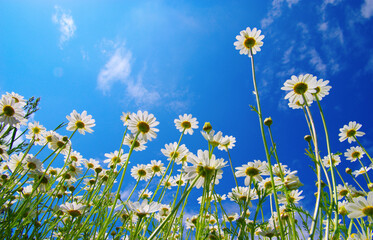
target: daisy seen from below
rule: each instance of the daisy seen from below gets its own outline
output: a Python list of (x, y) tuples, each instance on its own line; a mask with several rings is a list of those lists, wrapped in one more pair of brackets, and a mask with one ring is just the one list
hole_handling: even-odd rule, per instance
[[(27, 139), (34, 139), (37, 143), (38, 142), (42, 141), (41, 142), (45, 143), (45, 139), (43, 137), (46, 131), (46, 128), (39, 124), (39, 122), (36, 122), (36, 121), (32, 123), (30, 122), (28, 125), (28, 129), (29, 131), (27, 135), (26, 136)], [(36, 141), (38, 139), (40, 139), (40, 141)]]
[(336, 166), (340, 164), (339, 163), (341, 162), (340, 156), (336, 154), (333, 154), (332, 152), (331, 157), (332, 162), (331, 160), (330, 162), (330, 160), (329, 156), (326, 156), (322, 159), (324, 166), (329, 168), (331, 166), (331, 161), (335, 167)]
[(82, 204), (73, 202), (73, 203), (66, 202), (65, 204), (60, 205), (60, 209), (65, 213), (73, 217), (77, 217), (82, 215), (84, 210), (87, 207)]
[(146, 149), (147, 148), (146, 143), (142, 138), (140, 134), (137, 139), (136, 138), (136, 142), (135, 140), (135, 136), (134, 135), (130, 133), (131, 134), (126, 134), (125, 138), (124, 139), (123, 144), (127, 145), (127, 146), (131, 147), (133, 143), (135, 143), (134, 144), (133, 150), (138, 151), (142, 151)]
[(362, 126), (361, 124), (360, 124), (355, 121), (350, 121), (348, 125), (344, 125), (343, 128), (340, 128), (339, 139), (340, 142), (342, 142), (346, 140), (347, 139), (349, 143), (354, 142), (355, 142), (355, 137), (360, 137), (366, 134), (364, 132), (358, 131)]
[(6, 125), (15, 126), (13, 127), (19, 128), (21, 124), (25, 124), (24, 112), (21, 104), (16, 103), (15, 99), (11, 97), (8, 97), (3, 95), (0, 101), (0, 122), (4, 123)]
[(9, 97), (14, 99), (16, 101), (14, 102), (21, 105), (21, 107), (24, 107), (27, 103), (27, 102), (24, 98), (24, 97), (18, 94), (13, 92), (11, 93), (6, 92), (5, 96), (9, 98)]
[(304, 97), (307, 102), (308, 103), (313, 101), (314, 100), (314, 96), (312, 94), (316, 93), (316, 77), (310, 74), (307, 74), (303, 75), (299, 75), (298, 77), (294, 75), (290, 79), (285, 82), (283, 87), (281, 88), (282, 90), (289, 91), (285, 97), (285, 99), (289, 99), (290, 102), (293, 103), (299, 102), (301, 105), (305, 103), (304, 99)]
[(69, 121), (67, 128), (67, 130), (72, 131), (78, 130), (81, 134), (85, 135), (85, 131), (86, 132), (92, 133), (93, 131), (91, 128), (95, 126), (95, 120), (91, 118), (93, 117), (91, 115), (87, 115), (87, 113), (88, 112), (84, 111), (80, 114), (75, 111), (77, 110), (73, 110), (73, 112), (69, 115), (71, 116), (66, 116), (66, 117)]
[(151, 160), (151, 162), (152, 163), (148, 164), (148, 167), (152, 173), (153, 174), (157, 176), (162, 176), (162, 175), (164, 172), (166, 168), (165, 168), (163, 163), (159, 160), (160, 161), (155, 160)]
[(261, 35), (261, 31), (256, 28), (250, 29), (250, 27), (247, 27), (246, 30), (242, 30), (239, 35), (236, 36), (236, 42), (234, 42), (234, 46), (236, 47), (236, 50), (239, 50), (241, 55), (247, 55), (251, 57), (253, 53), (254, 54), (262, 50), (260, 48), (263, 44), (262, 40), (264, 39), (264, 35)]
[(209, 132), (201, 131), (201, 133), (206, 140), (214, 147), (216, 147), (222, 144), (222, 132), (220, 131), (215, 134), (215, 132), (216, 131), (212, 130)]
[(184, 132), (185, 134), (189, 134), (192, 135), (194, 131), (193, 129), (197, 129), (198, 127), (198, 123), (199, 123), (196, 118), (193, 118), (191, 114), (187, 115), (188, 114), (180, 115), (179, 114), (179, 119), (175, 119), (174, 122), (177, 129), (181, 132), (185, 131)]
[(359, 218), (367, 216), (368, 217), (373, 218), (373, 192), (369, 192), (367, 198), (361, 196), (361, 197), (354, 198), (354, 202), (352, 203), (348, 203), (346, 207), (347, 211), (349, 212), (348, 217), (351, 218)]
[(0, 145), (0, 157), (4, 160), (8, 160), (9, 158), (9, 156), (7, 152), (8, 146), (4, 145)]
[(346, 152), (344, 154), (345, 157), (352, 162), (356, 162), (355, 161), (362, 158), (364, 154), (365, 154), (363, 150), (360, 146), (355, 146), (357, 147), (352, 147), (346, 150)]
[(104, 163), (108, 163), (109, 168), (110, 167), (114, 167), (118, 165), (122, 166), (122, 164), (124, 164), (128, 157), (128, 154), (123, 154), (123, 149), (121, 149), (120, 153), (117, 151), (116, 151), (113, 153), (106, 153), (105, 156), (108, 159), (104, 160)]
[(148, 166), (143, 164), (139, 164), (136, 166), (132, 167), (131, 172), (131, 176), (135, 178), (138, 182), (140, 180), (144, 180), (146, 181), (151, 178), (151, 172)]
[(122, 121), (124, 126), (127, 126), (128, 124), (128, 120), (130, 119), (131, 113), (132, 112), (122, 112), (122, 116), (120, 118)]
[(218, 147), (219, 150), (222, 150), (227, 151), (227, 149), (231, 149), (235, 146), (236, 140), (236, 138), (235, 137), (226, 135), (226, 136), (222, 138), (220, 145)]
[(181, 164), (183, 162), (181, 161), (189, 152), (189, 151), (184, 144), (183, 144), (177, 148), (177, 144), (178, 145), (175, 141), (174, 143), (167, 144), (165, 145), (165, 149), (161, 149), (161, 152), (165, 155), (163, 156), (169, 157), (166, 159), (170, 161), (174, 159), (177, 164)]
[(317, 79), (315, 90), (317, 91), (314, 94), (316, 95), (318, 100), (321, 101), (323, 97), (324, 97), (329, 94), (329, 90), (333, 87), (326, 85), (330, 82), (327, 80), (319, 79), (318, 81)]
[(133, 134), (135, 134), (139, 133), (142, 137), (142, 138), (145, 142), (149, 140), (150, 141), (158, 135), (155, 133), (159, 131), (156, 127), (159, 123), (156, 119), (153, 114), (150, 114), (146, 111), (143, 112), (139, 110), (137, 113), (133, 113), (128, 121), (128, 127)]
[(156, 202), (152, 202), (149, 204), (147, 199), (144, 199), (140, 205), (140, 202), (134, 202), (128, 201), (127, 205), (129, 209), (133, 212), (139, 217), (141, 218), (147, 216), (147, 215), (158, 211), (161, 209), (162, 205)]
[(360, 175), (365, 174), (370, 170), (371, 170), (371, 167), (361, 167), (361, 168), (352, 172), (352, 176), (353, 175), (356, 177)]
[(267, 167), (265, 163), (264, 165), (260, 160), (254, 160), (254, 162), (249, 162), (241, 167), (236, 167), (236, 173), (235, 173), (237, 177), (246, 177), (245, 180), (245, 185), (249, 187), (250, 181), (251, 180), (263, 181), (261, 174), (265, 171)]

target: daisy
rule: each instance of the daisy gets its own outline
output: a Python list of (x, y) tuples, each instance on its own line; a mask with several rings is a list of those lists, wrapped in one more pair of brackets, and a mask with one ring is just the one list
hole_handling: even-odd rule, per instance
[(24, 98), (24, 97), (18, 94), (13, 92), (11, 93), (6, 92), (5, 97), (12, 98), (16, 101), (14, 102), (18, 104), (23, 108), (27, 103), (27, 102)]
[(346, 239), (349, 240), (371, 240), (373, 237), (373, 235), (371, 231), (365, 232), (366, 231), (361, 231), (363, 232), (353, 233)]
[(65, 204), (60, 205), (60, 210), (69, 215), (73, 217), (74, 218), (82, 215), (84, 210), (87, 207), (82, 204), (73, 202), (73, 203), (66, 202)]
[(71, 147), (71, 141), (67, 138), (69, 137), (58, 135), (60, 134), (55, 134), (52, 138), (52, 140), (48, 146), (54, 151), (60, 150), (60, 152), (64, 155), (68, 155), (70, 151)]
[(343, 128), (340, 128), (339, 139), (340, 142), (342, 142), (347, 139), (349, 143), (354, 142), (355, 142), (355, 137), (360, 137), (364, 135), (365, 135), (365, 133), (360, 131), (358, 131), (362, 126), (361, 124), (357, 123), (355, 122), (357, 121), (350, 121), (348, 125), (344, 125)]
[(19, 128), (21, 124), (25, 124), (24, 112), (21, 104), (16, 103), (16, 102), (14, 98), (3, 95), (0, 101), (0, 122), (4, 123), (6, 125), (15, 126), (13, 127)]
[(365, 153), (364, 153), (363, 149), (359, 146), (355, 147), (352, 147), (346, 150), (348, 151), (344, 153), (345, 157), (352, 162), (356, 162), (355, 161), (362, 158)]
[(356, 188), (351, 185), (350, 185), (346, 182), (345, 184), (346, 186), (339, 184), (337, 185), (338, 199), (339, 200), (340, 200), (344, 197), (347, 197), (349, 193), (355, 192), (356, 190)]
[[(289, 203), (291, 204), (295, 204), (299, 203), (300, 200), (304, 198), (304, 196), (301, 196), (301, 195), (303, 191), (295, 190), (294, 190), (289, 193)], [(287, 205), (288, 204), (287, 199), (285, 195), (279, 195), (279, 203)]]
[(331, 156), (332, 160), (330, 163), (330, 159), (329, 156), (326, 156), (322, 159), (324, 166), (329, 168), (331, 166), (331, 162), (332, 162), (334, 166), (340, 165), (339, 164), (341, 161), (340, 156), (336, 154), (333, 154), (332, 152)]
[(254, 160), (254, 162), (249, 162), (241, 167), (236, 167), (236, 173), (235, 173), (237, 177), (246, 177), (245, 180), (245, 185), (248, 186), (249, 186), (250, 182), (250, 180), (254, 179), (258, 181), (262, 181), (263, 180), (261, 174), (265, 169), (267, 167), (262, 162), (258, 160)]
[(150, 164), (148, 164), (148, 167), (152, 173), (152, 175), (154, 175), (161, 176), (164, 172), (166, 168), (165, 168), (163, 163), (159, 160), (160, 161), (153, 160), (152, 159)]
[(216, 147), (222, 144), (222, 133), (220, 130), (216, 135), (214, 130), (212, 130), (208, 133), (204, 131), (201, 131), (201, 133), (206, 140), (214, 147)]
[(232, 223), (232, 222), (236, 221), (239, 217), (239, 214), (237, 213), (229, 213), (231, 214), (223, 215), (223, 221)]
[(123, 125), (126, 126), (128, 125), (128, 120), (130, 119), (131, 113), (132, 112), (122, 112), (122, 116), (119, 118), (123, 121)]
[(8, 146), (4, 145), (0, 145), (0, 156), (2, 160), (3, 158), (3, 162), (4, 160), (8, 160), (9, 158), (9, 156), (7, 152)]
[(175, 185), (181, 186), (185, 186), (186, 182), (184, 177), (182, 174), (181, 177), (179, 173), (178, 175), (171, 177), (170, 182), (171, 180), (174, 184)]
[(354, 198), (354, 202), (352, 203), (348, 203), (346, 207), (346, 208), (349, 212), (348, 217), (351, 218), (359, 218), (367, 216), (371, 218), (373, 218), (373, 192), (369, 192), (367, 198), (361, 197)]
[(142, 137), (143, 140), (145, 141), (149, 140), (150, 141), (157, 136), (156, 132), (160, 131), (159, 130), (155, 128), (159, 123), (156, 119), (153, 114), (148, 114), (147, 110), (143, 112), (139, 110), (137, 114), (133, 113), (128, 121), (128, 127), (134, 135), (135, 134), (140, 133)]
[(192, 130), (198, 128), (198, 123), (199, 123), (196, 118), (192, 118), (192, 116), (190, 113), (189, 115), (185, 114), (182, 116), (183, 115), (179, 115), (179, 119), (175, 119), (174, 122), (177, 129), (181, 132), (185, 131), (184, 132), (185, 134), (189, 134), (192, 135), (194, 131)]
[(138, 165), (133, 167), (131, 170), (131, 176), (135, 178), (135, 179), (139, 181), (140, 180), (144, 180), (146, 181), (151, 178), (151, 172), (147, 165), (142, 164), (138, 164)]
[(147, 215), (152, 213), (157, 212), (161, 209), (162, 205), (156, 202), (151, 202), (149, 205), (147, 199), (144, 199), (140, 205), (140, 202), (133, 202), (129, 201), (127, 204), (128, 208), (132, 211), (140, 218), (147, 216)]
[(26, 158), (25, 159), (25, 168), (32, 171), (41, 171), (42, 169), (42, 163), (39, 159), (35, 158), (32, 154), (28, 154)]
[(217, 159), (213, 153), (210, 158), (207, 150), (203, 151), (198, 149), (197, 156), (193, 156), (187, 160), (194, 165), (190, 166), (184, 166), (185, 176), (185, 180), (189, 180), (194, 179), (199, 176), (200, 176), (195, 185), (198, 190), (204, 183), (207, 178), (210, 182), (210, 178), (214, 175), (215, 182), (210, 183), (215, 185), (219, 183), (219, 179), (221, 179), (223, 171), (220, 169), (226, 166), (227, 162), (224, 162), (224, 159)]
[(132, 134), (126, 134), (125, 138), (124, 139), (123, 144), (128, 145), (126, 146), (132, 147), (133, 143), (134, 143), (133, 151), (134, 150), (137, 151), (142, 151), (146, 149), (148, 147), (144, 144), (147, 143), (142, 139), (141, 135), (139, 135), (135, 142), (135, 144), (134, 142), (135, 138), (136, 137)]
[(227, 149), (231, 149), (235, 146), (236, 140), (236, 138), (235, 137), (226, 135), (221, 141), (220, 145), (218, 147), (219, 150), (223, 150), (227, 151)]
[(144, 199), (150, 199), (153, 193), (154, 192), (147, 190), (149, 189), (143, 190), (145, 189), (139, 191), (139, 198)]
[(319, 101), (321, 101), (323, 97), (324, 97), (329, 94), (329, 90), (333, 87), (326, 85), (330, 82), (327, 80), (323, 81), (323, 79), (319, 79), (318, 81), (317, 79), (315, 90), (316, 90), (315, 94), (317, 97)]
[(124, 164), (128, 157), (128, 154), (123, 154), (123, 149), (121, 149), (120, 152), (116, 151), (113, 153), (106, 153), (105, 156), (108, 159), (104, 160), (104, 163), (108, 163), (109, 168), (110, 167), (114, 167), (118, 165), (122, 166)]
[(169, 157), (166, 159), (170, 161), (174, 159), (177, 164), (181, 164), (182, 162), (183, 157), (187, 155), (189, 151), (184, 144), (178, 147), (178, 145), (175, 141), (174, 143), (167, 144), (165, 145), (165, 149), (161, 149), (161, 152), (167, 157)]
[(285, 99), (289, 99), (290, 102), (293, 103), (299, 102), (299, 104), (304, 104), (304, 97), (308, 104), (308, 102), (312, 102), (314, 98), (312, 94), (316, 93), (315, 87), (317, 82), (316, 80), (317, 78), (310, 74), (306, 74), (304, 75), (300, 75), (297, 77), (294, 75), (290, 77), (292, 78), (288, 80), (284, 83), (284, 87), (281, 88), (282, 90), (289, 91), (285, 97)]
[(88, 112), (84, 111), (80, 114), (75, 111), (77, 110), (73, 110), (73, 112), (69, 115), (71, 116), (66, 116), (66, 117), (69, 121), (68, 125), (66, 129), (70, 131), (73, 131), (78, 130), (81, 134), (85, 135), (85, 132), (92, 133), (93, 131), (91, 128), (95, 126), (95, 120), (91, 118), (93, 117), (91, 115), (87, 115), (87, 113)]
[(297, 172), (298, 171), (293, 171), (284, 177), (284, 183), (285, 187), (289, 190), (293, 190), (297, 189), (303, 185), (300, 180), (298, 176), (296, 176)]
[(358, 176), (366, 173), (370, 170), (371, 170), (371, 167), (362, 167), (358, 170), (356, 170), (351, 173), (356, 177)]
[(99, 161), (95, 160), (91, 158), (92, 159), (86, 160), (84, 160), (84, 164), (88, 169), (92, 169), (101, 168), (100, 163), (99, 165)]
[(261, 34), (261, 30), (256, 30), (258, 29), (254, 28), (252, 30), (248, 27), (247, 26), (246, 30), (242, 30), (239, 35), (236, 36), (237, 41), (233, 43), (236, 48), (236, 50), (240, 50), (240, 54), (251, 56), (251, 53), (254, 54), (262, 50), (260, 48), (263, 44), (262, 40), (264, 39), (264, 35), (259, 35)]
[(65, 163), (68, 159), (68, 158), (70, 159), (72, 163), (73, 163), (77, 166), (81, 166), (81, 165), (85, 159), (82, 156), (79, 152), (75, 151), (71, 151), (69, 156), (66, 156), (65, 159)]
[(238, 203), (245, 201), (250, 201), (249, 204), (250, 208), (252, 206), (251, 201), (252, 200), (258, 199), (258, 197), (257, 193), (255, 189), (251, 189), (248, 187), (243, 187), (239, 186), (238, 188), (236, 187), (232, 189), (232, 191), (228, 193), (228, 197), (230, 200), (235, 202)]
[[(28, 125), (28, 129), (29, 131), (27, 135), (26, 134), (26, 138), (31, 140), (32, 139), (43, 139), (43, 143), (45, 141), (43, 137), (46, 131), (46, 128), (39, 124), (40, 123), (35, 121), (34, 123), (29, 123)], [(41, 141), (36, 141), (39, 142)]]

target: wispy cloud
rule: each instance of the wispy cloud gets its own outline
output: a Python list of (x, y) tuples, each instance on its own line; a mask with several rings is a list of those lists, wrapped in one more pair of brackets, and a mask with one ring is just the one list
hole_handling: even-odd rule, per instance
[[(156, 91), (150, 89), (144, 85), (143, 80), (143, 73), (145, 70), (137, 75), (136, 78), (132, 77), (131, 72), (132, 52), (126, 49), (123, 43), (118, 44), (114, 44), (114, 50), (112, 54), (109, 54), (110, 58), (105, 65), (100, 71), (98, 75), (97, 82), (97, 88), (101, 90), (105, 94), (109, 94), (114, 84), (119, 83), (124, 85), (127, 96), (134, 100), (137, 105), (147, 105), (155, 102), (160, 99), (160, 94)], [(102, 53), (107, 53), (106, 49)]]
[(299, 2), (299, 0), (273, 0), (271, 9), (268, 11), (267, 16), (263, 19), (261, 20), (261, 24), (262, 28), (265, 28), (272, 24), (274, 20), (282, 15), (282, 7), (283, 3), (287, 3), (287, 6), (290, 8)]
[(361, 13), (364, 18), (371, 18), (369, 17), (373, 16), (373, 0), (365, 0), (365, 1), (361, 8)]
[(54, 23), (59, 25), (59, 30), (61, 34), (60, 36), (59, 47), (62, 49), (64, 43), (70, 39), (71, 38), (72, 38), (76, 30), (76, 26), (74, 22), (73, 18), (69, 10), (66, 10), (56, 5), (55, 8), (55, 12), (52, 17), (52, 20)]
[(97, 87), (105, 94), (109, 92), (112, 86), (116, 82), (125, 82), (129, 76), (131, 72), (131, 67), (130, 62), (132, 57), (132, 53), (124, 48), (124, 46), (118, 46), (104, 67), (100, 70), (97, 81)]
[(310, 57), (310, 62), (315, 68), (319, 73), (325, 74), (326, 70), (326, 64), (324, 64), (318, 52), (314, 49), (310, 49), (308, 52), (308, 53)]

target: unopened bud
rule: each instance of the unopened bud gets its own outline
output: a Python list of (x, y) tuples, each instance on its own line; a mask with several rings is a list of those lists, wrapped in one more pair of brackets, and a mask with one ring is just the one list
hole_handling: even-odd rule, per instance
[(204, 131), (208, 133), (212, 130), (212, 126), (211, 126), (210, 122), (205, 122), (204, 126), (203, 127), (203, 131)]
[(309, 135), (305, 135), (304, 138), (307, 142), (310, 142), (312, 139), (313, 138)]
[(369, 183), (368, 185), (368, 189), (371, 191), (373, 191), (373, 183)]
[(273, 122), (271, 118), (272, 117), (269, 117), (264, 120), (264, 124), (269, 127), (271, 126)]
[(351, 174), (352, 172), (353, 171), (349, 168), (346, 168), (345, 171), (347, 174)]

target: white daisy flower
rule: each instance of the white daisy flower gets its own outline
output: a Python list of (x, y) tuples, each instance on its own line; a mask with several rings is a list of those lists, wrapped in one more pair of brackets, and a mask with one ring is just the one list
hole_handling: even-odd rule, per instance
[[(335, 166), (339, 165), (339, 164), (341, 161), (340, 156), (336, 154), (333, 154), (332, 152), (331, 156), (333, 165)], [(331, 165), (330, 159), (329, 156), (326, 156), (322, 159), (324, 166), (329, 168)]]
[(74, 218), (82, 215), (84, 210), (87, 207), (80, 203), (74, 203), (76, 202), (71, 203), (67, 202), (64, 204), (60, 205), (60, 210), (69, 215), (73, 217)]
[[(299, 203), (300, 200), (304, 198), (304, 196), (301, 196), (301, 195), (303, 191), (295, 190), (294, 190), (289, 193), (289, 198), (290, 204), (295, 204)], [(288, 204), (287, 199), (285, 195), (279, 195), (279, 203), (287, 205)]]
[(161, 176), (164, 172), (166, 168), (165, 168), (163, 163), (159, 160), (160, 161), (153, 160), (152, 159), (150, 164), (148, 164), (148, 167), (152, 173), (152, 175)]
[(113, 153), (105, 153), (106, 160), (104, 160), (104, 163), (108, 163), (108, 166), (111, 167), (113, 166), (114, 167), (118, 165), (121, 166), (124, 164), (128, 157), (128, 154), (123, 154), (123, 149), (121, 149), (120, 152), (116, 151)]
[[(189, 134), (192, 135), (194, 131), (192, 130), (198, 128), (198, 123), (199, 123), (196, 118), (192, 118), (192, 116), (190, 113), (189, 115), (185, 114), (182, 116), (183, 115), (179, 115), (179, 119), (175, 119), (174, 122), (177, 129), (181, 132), (183, 132), (183, 130), (185, 134)], [(184, 130), (185, 128), (185, 131)]]
[(7, 160), (9, 159), (9, 156), (7, 152), (8, 146), (4, 145), (0, 145), (0, 157), (4, 160), (2, 161)]
[(131, 176), (135, 178), (137, 180), (144, 180), (146, 181), (151, 178), (151, 172), (148, 166), (143, 164), (139, 164), (136, 166), (132, 167), (131, 172)]
[(81, 166), (81, 165), (85, 159), (83, 157), (79, 152), (75, 151), (71, 151), (69, 156), (66, 156), (65, 159), (65, 163), (68, 160), (67, 157), (71, 160), (71, 162), (75, 164), (77, 166)]
[(22, 108), (26, 105), (27, 101), (24, 98), (24, 97), (18, 94), (13, 92), (11, 93), (6, 92), (5, 96), (9, 98), (13, 98), (15, 101), (15, 103), (20, 104), (20, 105)]
[(19, 128), (21, 124), (22, 125), (26, 124), (25, 120), (24, 115), (25, 114), (21, 104), (17, 103), (16, 102), (14, 98), (3, 95), (0, 101), (0, 122), (5, 123), (3, 124), (13, 126), (17, 128)]
[(139, 194), (139, 198), (144, 199), (150, 199), (153, 193), (154, 192), (150, 191), (147, 189), (145, 190), (143, 189), (138, 192)]
[(66, 117), (69, 121), (68, 125), (66, 129), (70, 131), (73, 131), (78, 130), (81, 134), (85, 135), (85, 131), (86, 132), (92, 133), (93, 131), (91, 128), (95, 126), (95, 120), (91, 118), (93, 117), (91, 115), (87, 115), (87, 113), (88, 112), (84, 111), (80, 114), (75, 111), (77, 110), (73, 110), (73, 112), (69, 115), (71, 116), (66, 116)]
[[(146, 149), (147, 148), (146, 143), (142, 138), (141, 135), (139, 135), (134, 144), (134, 146), (133, 150), (138, 151), (142, 151)], [(123, 144), (128, 146), (131, 147), (134, 141), (135, 137), (133, 134), (126, 134), (125, 138), (124, 139)]]
[(253, 55), (262, 50), (260, 48), (263, 44), (262, 40), (264, 39), (264, 35), (259, 35), (261, 34), (261, 30), (257, 30), (257, 28), (253, 28), (252, 30), (248, 27), (247, 26), (246, 30), (242, 30), (239, 35), (236, 36), (237, 41), (233, 43), (236, 48), (236, 50), (240, 50), (240, 54), (251, 56), (251, 51)]
[(223, 137), (219, 146), (218, 147), (219, 150), (222, 150), (227, 151), (227, 147), (228, 149), (232, 149), (235, 145), (236, 141), (236, 138), (235, 137), (226, 135), (226, 136)]
[(355, 138), (353, 137), (360, 137), (364, 135), (365, 135), (365, 133), (360, 131), (357, 131), (363, 126), (355, 121), (350, 121), (348, 125), (344, 125), (343, 128), (340, 128), (339, 139), (340, 142), (342, 142), (347, 139), (349, 143), (354, 142), (355, 142)]
[(353, 203), (348, 203), (346, 207), (346, 208), (349, 212), (348, 217), (351, 218), (359, 218), (367, 216), (373, 218), (373, 192), (369, 192), (367, 198), (363, 197), (359, 197), (355, 198)]
[(288, 80), (284, 83), (284, 87), (281, 88), (282, 90), (289, 91), (285, 97), (285, 99), (289, 99), (289, 102), (294, 103), (299, 102), (300, 105), (304, 104), (304, 97), (307, 102), (312, 102), (314, 98), (312, 94), (316, 93), (316, 89), (315, 91), (317, 81), (316, 80), (317, 78), (310, 74), (307, 74), (303, 75), (299, 75), (298, 77), (294, 75)]
[[(34, 121), (36, 122), (30, 123), (29, 122), (28, 127), (29, 131), (27, 135), (26, 134), (26, 138), (32, 140), (30, 139), (35, 139), (35, 142), (38, 142), (41, 146), (41, 144), (45, 143), (44, 137), (43, 137), (46, 131), (46, 128), (39, 124), (39, 122)], [(40, 139), (39, 140), (39, 141), (36, 140)], [(41, 140), (42, 139), (44, 140)]]
[(189, 151), (184, 144), (180, 145), (176, 151), (176, 149), (178, 144), (175, 142), (173, 143), (167, 144), (165, 145), (165, 149), (161, 149), (161, 151), (167, 158), (168, 156), (167, 160), (171, 161), (173, 158), (177, 164), (181, 164), (183, 162), (181, 161), (189, 152)]
[[(214, 147), (216, 147), (222, 144), (222, 133), (220, 130), (216, 135), (214, 130), (212, 130), (209, 132), (201, 131), (201, 133), (206, 140)], [(227, 141), (226, 139), (225, 141)]]
[(122, 115), (120, 119), (123, 121), (123, 125), (126, 126), (128, 125), (128, 120), (129, 120), (132, 113), (130, 112), (122, 112)]
[(360, 146), (355, 146), (357, 147), (352, 147), (348, 149), (347, 150), (344, 154), (345, 157), (352, 162), (356, 162), (355, 161), (362, 158), (364, 154), (365, 154), (363, 150)]
[(153, 114), (148, 114), (147, 110), (143, 112), (139, 110), (137, 114), (133, 113), (128, 121), (128, 127), (133, 134), (137, 134), (139, 131), (142, 138), (145, 141), (150, 141), (157, 136), (156, 132), (160, 131), (159, 130), (155, 128), (159, 123), (156, 119)]
[(333, 87), (326, 85), (330, 82), (327, 80), (323, 81), (323, 79), (319, 79), (318, 81), (317, 79), (315, 90), (316, 90), (315, 94), (317, 97), (319, 101), (321, 101), (323, 97), (324, 97), (329, 94), (329, 90)]
[(152, 213), (157, 212), (161, 209), (162, 205), (156, 202), (152, 202), (149, 204), (148, 205), (148, 200), (144, 199), (140, 205), (140, 202), (133, 202), (129, 201), (127, 204), (128, 208), (133, 212), (139, 217), (141, 218), (147, 216), (147, 215)]
[(250, 208), (252, 205), (251, 201), (259, 198), (255, 189), (251, 189), (248, 187), (243, 187), (239, 186), (239, 187), (232, 188), (232, 191), (228, 193), (228, 197), (230, 200), (235, 202), (238, 203), (246, 201), (250, 201), (249, 204)]
[(356, 178), (357, 176), (367, 173), (370, 169), (371, 171), (371, 167), (361, 167), (361, 168), (352, 172), (352, 173)]
[(266, 170), (267, 166), (262, 162), (259, 160), (254, 160), (254, 162), (249, 162), (246, 164), (242, 165), (242, 167), (236, 167), (236, 171), (237, 170), (235, 174), (238, 177), (246, 177), (245, 180), (245, 185), (248, 186), (249, 186), (250, 182), (250, 179), (254, 179), (258, 181), (262, 181), (263, 180), (261, 174), (262, 172)]

